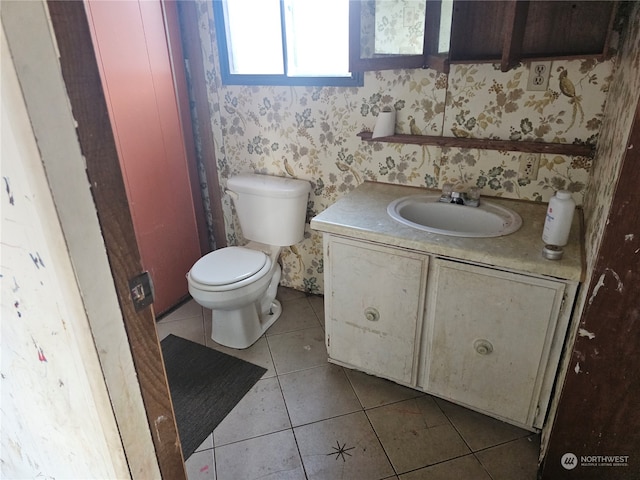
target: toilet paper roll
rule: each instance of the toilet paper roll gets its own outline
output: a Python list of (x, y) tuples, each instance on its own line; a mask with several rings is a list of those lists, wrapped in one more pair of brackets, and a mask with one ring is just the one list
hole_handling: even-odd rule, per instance
[(372, 138), (384, 137), (394, 135), (395, 131), (396, 112), (393, 108), (385, 107), (379, 114), (376, 121), (373, 132)]

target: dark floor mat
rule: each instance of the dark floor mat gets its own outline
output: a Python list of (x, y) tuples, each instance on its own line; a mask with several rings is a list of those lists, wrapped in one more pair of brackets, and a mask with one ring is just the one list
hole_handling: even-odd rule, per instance
[(170, 335), (161, 341), (162, 350), (177, 424), (185, 460), (189, 457), (262, 376), (266, 372), (264, 368), (174, 335)]

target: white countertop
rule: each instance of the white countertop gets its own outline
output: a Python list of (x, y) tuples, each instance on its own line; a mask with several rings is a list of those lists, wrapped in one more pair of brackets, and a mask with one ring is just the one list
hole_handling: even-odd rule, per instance
[(439, 192), (421, 188), (381, 183), (365, 182), (312, 219), (311, 228), (319, 231), (418, 251), (522, 272), (553, 277), (573, 281), (581, 281), (583, 276), (582, 221), (582, 211), (576, 208), (568, 244), (564, 248), (562, 260), (547, 260), (542, 255), (543, 242), (541, 238), (546, 212), (547, 204), (490, 197), (482, 197), (493, 203), (512, 209), (522, 217), (522, 227), (516, 232), (507, 236), (487, 238), (467, 238), (435, 234), (409, 227), (394, 220), (387, 213), (387, 205), (395, 199), (410, 195)]

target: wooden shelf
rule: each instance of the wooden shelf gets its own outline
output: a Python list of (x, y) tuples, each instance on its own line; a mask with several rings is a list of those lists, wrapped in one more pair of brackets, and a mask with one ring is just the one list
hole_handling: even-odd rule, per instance
[(364, 131), (357, 134), (363, 141), (425, 145), (432, 145), (442, 147), (450, 147), (476, 149), (482, 149), (536, 153), (560, 155), (593, 157), (594, 147), (589, 145), (549, 143), (526, 141), (517, 141), (493, 139), (481, 139), (416, 135), (400, 134), (372, 139), (372, 132)]

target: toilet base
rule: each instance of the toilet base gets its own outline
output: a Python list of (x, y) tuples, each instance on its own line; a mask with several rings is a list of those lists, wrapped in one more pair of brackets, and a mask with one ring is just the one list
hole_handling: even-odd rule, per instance
[(260, 302), (256, 302), (238, 309), (229, 311), (217, 310), (212, 310), (212, 328), (211, 337), (214, 342), (227, 347), (237, 349), (244, 349), (253, 345), (280, 316), (282, 312), (282, 308), (280, 302), (274, 299), (266, 312), (258, 314), (258, 307), (261, 307)]

